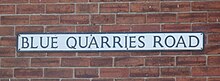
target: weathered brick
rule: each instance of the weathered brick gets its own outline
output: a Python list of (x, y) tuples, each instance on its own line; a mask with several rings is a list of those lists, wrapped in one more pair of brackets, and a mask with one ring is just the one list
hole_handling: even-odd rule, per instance
[(30, 0), (31, 3), (58, 3), (60, 1), (58, 0)]
[(101, 56), (130, 56), (130, 52), (101, 52)]
[(0, 4), (11, 3), (27, 3), (29, 1), (27, 0), (0, 0)]
[(97, 13), (98, 11), (98, 4), (77, 4), (76, 7), (76, 13)]
[(115, 2), (117, 0), (88, 0), (91, 2)]
[(131, 56), (144, 56), (155, 55), (159, 55), (161, 53), (159, 52), (154, 51), (156, 52), (151, 52), (147, 51), (149, 52), (131, 52)]
[(160, 30), (160, 25), (132, 25), (131, 30), (131, 32), (159, 32)]
[(44, 69), (44, 77), (47, 78), (72, 78), (73, 76), (73, 69), (67, 68), (48, 68)]
[(13, 76), (13, 69), (0, 69), (0, 78), (12, 78)]
[(131, 68), (130, 71), (130, 77), (158, 77), (159, 75), (159, 69), (157, 68)]
[(14, 70), (14, 76), (17, 78), (39, 78), (43, 77), (43, 69), (33, 68), (18, 68)]
[(112, 79), (93, 79), (90, 81), (115, 81)]
[(115, 15), (110, 15), (106, 14), (108, 15), (92, 15), (91, 18), (91, 23), (94, 24), (114, 24), (115, 22)]
[(163, 56), (165, 57), (160, 56), (162, 57), (146, 57), (145, 60), (145, 66), (174, 66), (175, 64), (175, 58), (173, 57), (169, 57)]
[(206, 78), (177, 78), (176, 81), (206, 81)]
[(220, 56), (209, 56), (208, 59), (208, 65), (211, 66), (219, 66), (220, 65), (219, 60), (220, 62)]
[(176, 22), (176, 14), (168, 13), (163, 13), (161, 14), (147, 14), (147, 21), (145, 22), (150, 23), (169, 23)]
[(162, 29), (161, 27), (162, 31), (166, 32), (170, 32), (181, 31), (183, 32), (186, 31), (184, 32), (191, 31), (191, 25), (189, 24), (164, 24), (163, 26), (162, 24)]
[(100, 71), (100, 77), (102, 77), (105, 78), (103, 77), (108, 78), (116, 78), (129, 77), (129, 69), (127, 68), (101, 68)]
[(49, 32), (74, 32), (75, 31), (75, 27), (73, 26), (50, 26), (46, 27), (46, 30), (44, 31)]
[(17, 26), (15, 29), (16, 34), (21, 33), (25, 33), (30, 32), (35, 33), (33, 32), (38, 33), (42, 33), (44, 30), (43, 26)]
[(220, 13), (216, 12), (218, 13), (214, 12), (210, 12), (209, 14), (208, 12), (208, 22), (219, 22), (220, 20), (220, 14), (219, 16)]
[(128, 25), (104, 25), (103, 27), (102, 25), (101, 31), (104, 32), (129, 32), (130, 30), (130, 26)]
[(70, 3), (75, 2), (75, 3), (78, 2), (88, 2), (88, 0), (60, 0), (60, 2)]
[(2, 16), (1, 19), (1, 24), (4, 25), (22, 25), (29, 24), (29, 16)]
[(46, 55), (46, 53), (40, 52), (18, 52), (17, 55), (19, 57), (45, 57)]
[(84, 67), (88, 66), (86, 67), (90, 66), (90, 58), (62, 58), (61, 63), (63, 64), (60, 64), (64, 67), (72, 66), (72, 67), (76, 66), (77, 67)]
[(123, 67), (127, 66), (125, 67), (134, 66), (144, 66), (144, 58), (140, 58), (139, 56), (139, 58), (131, 57), (117, 57), (119, 58), (115, 58), (115, 64), (113, 65), (121, 67), (125, 66)]
[(63, 24), (89, 24), (89, 16), (87, 15), (62, 15), (60, 19), (60, 23)]
[(206, 65), (206, 57), (202, 56), (181, 56), (176, 58), (176, 62), (177, 66), (202, 66)]
[(212, 34), (208, 34), (208, 44), (220, 44), (220, 34), (218, 33), (214, 33)]
[(99, 32), (100, 28), (99, 26), (76, 26), (76, 32)]
[(212, 33), (219, 33), (220, 31), (219, 25), (220, 25), (220, 24), (194, 24), (192, 26), (192, 31), (199, 32)]
[(146, 81), (143, 79), (117, 79), (114, 81)]
[(5, 46), (4, 48), (0, 48), (0, 56), (3, 57), (10, 57), (15, 56), (15, 48), (11, 48), (7, 47), (7, 49)]
[(160, 10), (160, 3), (156, 2), (149, 2), (145, 3), (131, 3), (131, 7), (130, 5), (131, 9), (131, 12), (159, 12)]
[(58, 58), (32, 58), (31, 61), (31, 66), (34, 67), (56, 67), (60, 66), (60, 59)]
[(210, 1), (208, 2), (202, 1), (200, 2), (193, 2), (192, 5), (192, 10), (195, 11), (216, 11), (220, 10), (220, 4), (219, 6), (220, 2), (218, 1)]
[(59, 79), (31, 79), (31, 81), (59, 81)]
[(26, 58), (2, 58), (1, 61), (1, 67), (28, 67), (30, 62), (30, 59)]
[(113, 64), (113, 59), (111, 58), (91, 58), (91, 61), (90, 66), (95, 67), (111, 67)]
[(0, 27), (0, 36), (13, 36), (14, 34), (14, 27), (9, 27), (11, 26), (7, 27)]
[(77, 56), (86, 56), (90, 57), (91, 56), (99, 56), (100, 55), (99, 52), (78, 52)]
[(10, 79), (10, 81), (30, 81), (27, 79)]
[(32, 5), (28, 4), (29, 5), (25, 5), (21, 4), (23, 5), (17, 5), (17, 12), (15, 13), (20, 14), (37, 14), (44, 13), (45, 9), (45, 5), (37, 5), (39, 4), (35, 5), (37, 4)]
[(220, 67), (193, 67), (192, 70), (192, 76), (220, 76)]
[(190, 3), (188, 2), (162, 2), (161, 5), (161, 11), (164, 12), (183, 12), (190, 11)]
[(179, 68), (180, 67), (177, 67), (173, 68), (162, 68), (161, 71), (161, 76), (190, 76), (191, 75), (190, 68), (185, 67)]
[(208, 81), (219, 81), (220, 79), (220, 78), (208, 78)]
[(175, 79), (173, 78), (150, 78), (145, 80), (149, 81), (175, 81)]
[(115, 13), (124, 12), (128, 12), (129, 10), (129, 4), (127, 3), (104, 3), (106, 4), (101, 4), (100, 7), (100, 12), (103, 13)]
[(48, 4), (46, 7), (46, 13), (74, 13), (75, 9), (74, 6), (75, 8), (74, 4)]
[(0, 5), (0, 14), (15, 14), (15, 5)]
[(60, 81), (91, 81), (88, 79), (63, 79)]
[(37, 24), (41, 25), (44, 24), (42, 25), (51, 24), (59, 24), (59, 16), (53, 15), (34, 15), (30, 17), (30, 24)]
[(1, 37), (0, 40), (0, 46), (16, 46), (16, 37)]
[(75, 77), (78, 78), (95, 78), (99, 77), (98, 74), (98, 69), (91, 68), (93, 69), (89, 68), (79, 68), (75, 69)]
[(49, 52), (51, 53), (47, 53), (47, 56), (51, 57), (49, 56), (54, 57), (65, 57), (76, 56), (76, 53), (74, 52), (55, 52), (57, 53), (53, 52)]
[(142, 24), (146, 23), (146, 15), (140, 14), (117, 14), (116, 17), (116, 23), (119, 24)]
[(206, 54), (220, 54), (220, 45), (206, 45), (203, 51), (197, 51), (191, 53), (197, 55)]
[(190, 51), (179, 51), (178, 53), (174, 51), (172, 52), (161, 52), (162, 55), (191, 55), (193, 53)]
[(178, 22), (206, 22), (207, 20), (207, 14), (205, 13), (179, 13), (178, 16)]

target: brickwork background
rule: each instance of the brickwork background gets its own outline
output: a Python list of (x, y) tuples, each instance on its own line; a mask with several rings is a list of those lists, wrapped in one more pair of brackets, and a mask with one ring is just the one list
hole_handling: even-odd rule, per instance
[[(220, 81), (220, 20), (220, 0), (0, 0), (0, 81)], [(59, 32), (138, 32), (205, 32), (205, 51), (194, 51), (162, 52), (158, 51), (152, 52), (77, 52), (48, 52), (50, 53), (42, 52), (16, 52), (16, 34), (17, 34), (23, 32), (36, 32), (40, 33)]]

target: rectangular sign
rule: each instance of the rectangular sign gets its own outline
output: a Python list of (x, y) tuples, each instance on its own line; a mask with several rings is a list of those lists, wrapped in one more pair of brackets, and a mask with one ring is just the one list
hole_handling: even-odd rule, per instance
[(88, 34), (82, 33), (60, 33), (62, 34), (57, 33), (27, 34), (18, 34), (17, 39), (17, 50), (18, 52), (27, 51), (31, 52), (38, 51), (47, 51), (45, 52), (54, 51), (72, 51), (76, 52), (85, 51), (149, 51), (156, 50), (154, 51), (163, 50), (202, 50), (204, 47), (204, 34), (202, 33), (163, 33), (159, 32), (161, 33), (86, 33)]

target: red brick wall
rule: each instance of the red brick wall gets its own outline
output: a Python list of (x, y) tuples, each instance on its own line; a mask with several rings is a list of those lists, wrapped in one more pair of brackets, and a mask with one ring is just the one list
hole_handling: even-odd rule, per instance
[[(220, 81), (220, 22), (220, 0), (0, 0), (0, 81)], [(84, 52), (16, 52), (16, 34), (21, 33), (22, 32), (36, 32), (40, 33), (55, 32), (205, 32), (205, 47), (204, 51), (194, 51), (162, 52), (158, 51), (152, 52)]]

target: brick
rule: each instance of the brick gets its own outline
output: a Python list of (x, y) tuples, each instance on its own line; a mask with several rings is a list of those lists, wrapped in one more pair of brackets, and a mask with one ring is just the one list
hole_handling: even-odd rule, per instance
[(18, 3), (16, 4), (21, 3), (27, 3), (29, 1), (27, 0), (0, 0), (0, 4), (11, 3)]
[(178, 16), (178, 22), (206, 22), (207, 20), (207, 14), (205, 13), (179, 13)]
[(76, 56), (99, 56), (100, 55), (99, 52), (78, 52), (78, 55)]
[(16, 46), (16, 37), (1, 37), (0, 40), (0, 46)]
[(155, 55), (159, 55), (161, 53), (159, 52), (131, 52), (131, 56), (144, 56)]
[(60, 59), (58, 58), (32, 58), (31, 61), (31, 66), (34, 67), (56, 67), (60, 66)]
[(150, 23), (169, 23), (176, 22), (176, 14), (166, 13), (162, 13), (160, 14), (147, 14), (147, 21), (145, 22)]
[(91, 61), (90, 66), (95, 67), (111, 67), (113, 64), (113, 59), (111, 58), (91, 58)]
[(139, 58), (131, 57), (117, 57), (119, 58), (115, 58), (115, 64), (113, 65), (117, 66), (122, 67), (137, 66), (144, 66), (144, 58), (140, 58), (139, 56)]
[(43, 26), (17, 26), (15, 29), (16, 34), (23, 33), (27, 32), (25, 33), (30, 32), (35, 33), (33, 32), (38, 33), (42, 33), (44, 30)]
[(1, 61), (1, 67), (28, 67), (30, 62), (30, 59), (26, 58), (2, 58)]
[(79, 68), (75, 69), (75, 77), (78, 78), (97, 78), (98, 76), (98, 69), (84, 68)]
[(220, 31), (219, 25), (220, 25), (220, 24), (194, 24), (192, 26), (192, 31), (199, 32), (212, 33), (219, 33)]
[(59, 79), (31, 79), (31, 81), (59, 81)]
[(42, 25), (53, 24), (59, 24), (59, 16), (53, 15), (33, 15), (35, 16), (31, 16), (30, 19), (30, 24), (36, 24), (41, 25), (44, 24)]
[(100, 28), (99, 26), (76, 26), (76, 32), (99, 32)]
[(46, 6), (46, 13), (74, 13), (75, 9), (75, 5), (73, 4), (49, 4), (47, 5)]
[(98, 4), (77, 4), (76, 7), (76, 13), (98, 13)]
[(214, 13), (211, 12), (209, 13), (208, 14), (208, 22), (219, 22), (220, 20), (220, 14), (219, 16), (220, 13), (217, 12), (217, 13), (212, 12)]
[(144, 24), (146, 21), (146, 15), (140, 14), (120, 14), (116, 15), (117, 19), (116, 17), (116, 23), (119, 24)]
[(177, 66), (202, 66), (206, 65), (206, 57), (202, 56), (181, 56), (176, 58), (176, 62)]
[(3, 57), (11, 57), (15, 56), (15, 48), (11, 48), (7, 47), (8, 48), (4, 47), (6, 48), (0, 48), (0, 56)]
[(60, 81), (91, 81), (88, 79), (63, 79)]
[(12, 78), (13, 76), (13, 69), (0, 69), (0, 77), (3, 78)]
[(31, 3), (58, 3), (60, 1), (58, 0), (30, 0)]
[(90, 59), (88, 58), (62, 58), (61, 63), (63, 64), (60, 64), (64, 67), (72, 66), (73, 67), (84, 67), (88, 66), (86, 67), (90, 66)]
[(181, 68), (176, 67), (174, 68), (162, 68), (161, 71), (161, 76), (190, 76), (191, 72), (190, 73), (190, 68), (185, 67)]
[(43, 69), (31, 68), (18, 68), (14, 70), (14, 76), (17, 78), (39, 78), (43, 77)]
[(28, 4), (29, 5), (17, 5), (17, 12), (15, 13), (20, 14), (37, 14), (44, 13), (45, 9), (45, 5), (37, 5), (39, 4), (35, 5), (37, 4), (32, 5)]
[(101, 28), (102, 32), (129, 32), (130, 30), (130, 26), (128, 25), (106, 25), (102, 26), (102, 30)]
[(145, 66), (174, 66), (175, 64), (175, 58), (174, 57), (170, 57), (162, 56), (160, 57), (146, 57), (145, 60)]
[(15, 5), (0, 5), (0, 14), (15, 14)]
[(47, 78), (72, 78), (73, 76), (73, 69), (67, 68), (48, 68), (44, 69), (44, 77)]
[(14, 27), (0, 27), (0, 36), (13, 36), (14, 34)]
[(191, 31), (191, 25), (189, 24), (166, 24), (162, 25), (162, 31), (169, 32), (173, 32), (177, 31), (182, 32), (180, 31), (184, 32)]
[(175, 79), (173, 78), (150, 78), (145, 80), (149, 81), (175, 81)]
[(208, 44), (220, 44), (220, 34), (218, 33), (214, 33), (212, 34), (208, 34)]
[(10, 79), (10, 81), (30, 81), (27, 79)]
[(115, 15), (110, 15), (106, 14), (108, 15), (104, 14), (106, 15), (92, 15), (91, 18), (91, 23), (94, 24), (114, 24), (115, 22)]
[(190, 51), (182, 51), (176, 52), (172, 51), (174, 52), (161, 52), (161, 55), (191, 55), (193, 53)]
[(146, 81), (143, 79), (117, 79), (114, 81)]
[(62, 15), (60, 21), (61, 24), (89, 24), (89, 16), (87, 15)]
[(208, 59), (208, 65), (211, 66), (219, 66), (220, 65), (219, 60), (220, 62), (220, 56), (209, 56)]
[(129, 12), (129, 4), (127, 3), (104, 3), (106, 4), (101, 4), (100, 7), (100, 12), (103, 13), (116, 13), (125, 12)]
[(193, 2), (192, 5), (192, 10), (195, 11), (216, 11), (220, 10), (220, 4), (219, 6), (220, 2), (218, 1), (209, 1), (207, 2), (203, 1), (201, 2)]
[(90, 81), (115, 81), (112, 79), (93, 79)]
[(188, 2), (162, 2), (161, 5), (161, 11), (164, 12), (183, 12), (190, 11), (190, 3)]
[(220, 54), (220, 45), (206, 45), (203, 51), (192, 52), (192, 54), (198, 55), (205, 54)]
[(22, 25), (29, 24), (29, 16), (2, 16), (1, 19), (1, 24), (4, 25)]
[(18, 52), (17, 55), (19, 57), (45, 57), (46, 55), (46, 53), (38, 52)]
[(101, 52), (101, 56), (130, 56), (130, 52)]
[(49, 32), (74, 32), (75, 31), (75, 27), (73, 26), (50, 26), (46, 27), (46, 30), (44, 31)]
[(131, 30), (131, 32), (159, 32), (160, 30), (160, 25), (132, 25)]
[(206, 81), (206, 78), (177, 78), (176, 81)]
[(208, 81), (219, 81), (220, 79), (220, 78), (208, 78)]
[(54, 53), (56, 52), (50, 52), (52, 53), (47, 53), (47, 56), (51, 57), (49, 56), (56, 57), (65, 57), (76, 56), (76, 53), (74, 52), (58, 52)]
[(129, 77), (129, 69), (127, 68), (101, 68), (100, 71), (100, 77), (102, 77), (105, 78), (103, 77), (108, 78), (116, 78)]
[(218, 67), (193, 67), (192, 70), (192, 76), (219, 76), (220, 74), (220, 68)]
[(157, 68), (131, 68), (130, 71), (130, 77), (158, 77), (159, 75), (159, 69)]
[(89, 2), (115, 2), (117, 0), (89, 0)]
[(75, 3), (78, 2), (88, 2), (88, 0), (60, 0), (60, 2), (70, 3), (75, 2)]
[(145, 3), (131, 3), (131, 7), (130, 5), (131, 9), (131, 12), (159, 12), (160, 10), (160, 3), (156, 2), (157, 3), (153, 2), (149, 2)]

